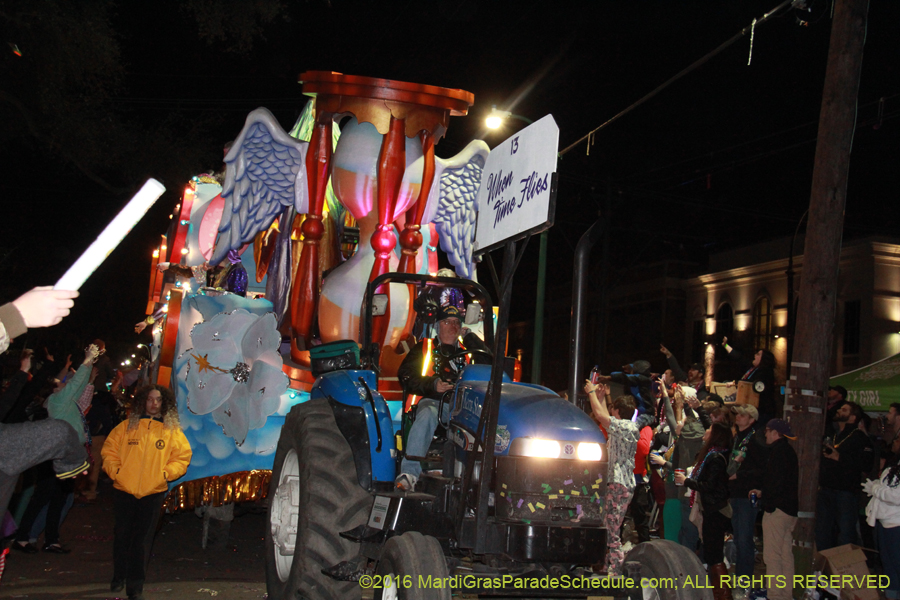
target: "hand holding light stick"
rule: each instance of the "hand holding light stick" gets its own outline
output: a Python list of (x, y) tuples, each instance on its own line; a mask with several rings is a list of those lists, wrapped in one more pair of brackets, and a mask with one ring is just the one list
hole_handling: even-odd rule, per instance
[(110, 223), (91, 245), (78, 259), (55, 285), (54, 290), (78, 290), (86, 280), (103, 262), (135, 225), (146, 213), (164, 191), (165, 187), (158, 181), (151, 178), (142, 187), (138, 192)]

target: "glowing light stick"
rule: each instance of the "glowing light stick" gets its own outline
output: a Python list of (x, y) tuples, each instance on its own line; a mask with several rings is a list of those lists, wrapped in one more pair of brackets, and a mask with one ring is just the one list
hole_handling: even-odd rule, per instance
[(103, 262), (135, 225), (146, 213), (164, 191), (165, 187), (158, 181), (150, 178), (89, 247), (68, 270), (56, 284), (54, 288), (60, 290), (78, 290), (87, 279)]

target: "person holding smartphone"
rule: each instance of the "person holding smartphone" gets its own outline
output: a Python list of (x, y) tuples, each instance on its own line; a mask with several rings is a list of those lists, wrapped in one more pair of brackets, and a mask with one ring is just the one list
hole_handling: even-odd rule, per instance
[(621, 539), (621, 527), (635, 488), (634, 462), (639, 436), (638, 426), (631, 420), (636, 410), (634, 397), (628, 395), (612, 400), (608, 386), (603, 383), (594, 384), (587, 379), (583, 390), (588, 394), (593, 414), (604, 430), (608, 432), (607, 441), (608, 461), (609, 465), (605, 503), (605, 515), (609, 550), (605, 567), (608, 577), (620, 576), (625, 557)]

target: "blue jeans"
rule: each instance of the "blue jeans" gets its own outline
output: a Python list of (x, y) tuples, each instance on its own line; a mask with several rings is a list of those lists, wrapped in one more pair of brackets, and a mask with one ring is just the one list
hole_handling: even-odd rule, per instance
[[(433, 399), (423, 398), (417, 404), (416, 418), (410, 429), (407, 440), (406, 453), (409, 456), (422, 457), (426, 456), (438, 425), (438, 412), (439, 402)], [(420, 462), (402, 458), (400, 472), (419, 477), (422, 471)], [(443, 413), (445, 424), (449, 423), (450, 413), (449, 409), (445, 405)]]
[[(699, 540), (699, 532), (696, 526), (689, 520), (691, 509), (688, 498), (679, 498), (681, 505), (681, 527), (678, 540), (679, 544), (687, 548), (692, 552), (697, 553)], [(683, 495), (685, 488), (679, 486), (679, 493)]]
[(859, 544), (857, 525), (859, 509), (859, 493), (825, 488), (819, 488), (816, 507), (816, 547), (819, 552), (831, 548), (847, 544)]
[(890, 578), (890, 583), (885, 593), (887, 599), (900, 599), (900, 527), (885, 528), (880, 521), (876, 521), (875, 533), (876, 539), (881, 558), (884, 574)]
[(753, 506), (749, 498), (730, 498), (733, 514), (731, 521), (736, 552), (736, 560), (735, 571), (736, 575), (752, 577), (754, 570), (754, 565), (756, 549), (754, 542), (755, 526), (758, 508)]

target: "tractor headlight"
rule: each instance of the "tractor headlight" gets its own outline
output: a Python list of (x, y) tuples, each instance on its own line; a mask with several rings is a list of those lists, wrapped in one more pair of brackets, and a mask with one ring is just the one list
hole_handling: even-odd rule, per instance
[(512, 456), (542, 458), (579, 460), (586, 461), (601, 461), (603, 453), (601, 444), (594, 442), (585, 442), (563, 441), (525, 437), (514, 438), (510, 446), (508, 455)]
[(559, 458), (561, 451), (561, 447), (559, 441), (534, 438), (518, 438), (517, 441), (516, 455), (540, 458)]
[(579, 460), (592, 461), (598, 461), (602, 460), (602, 452), (600, 444), (595, 442), (582, 442), (577, 445), (577, 457)]

